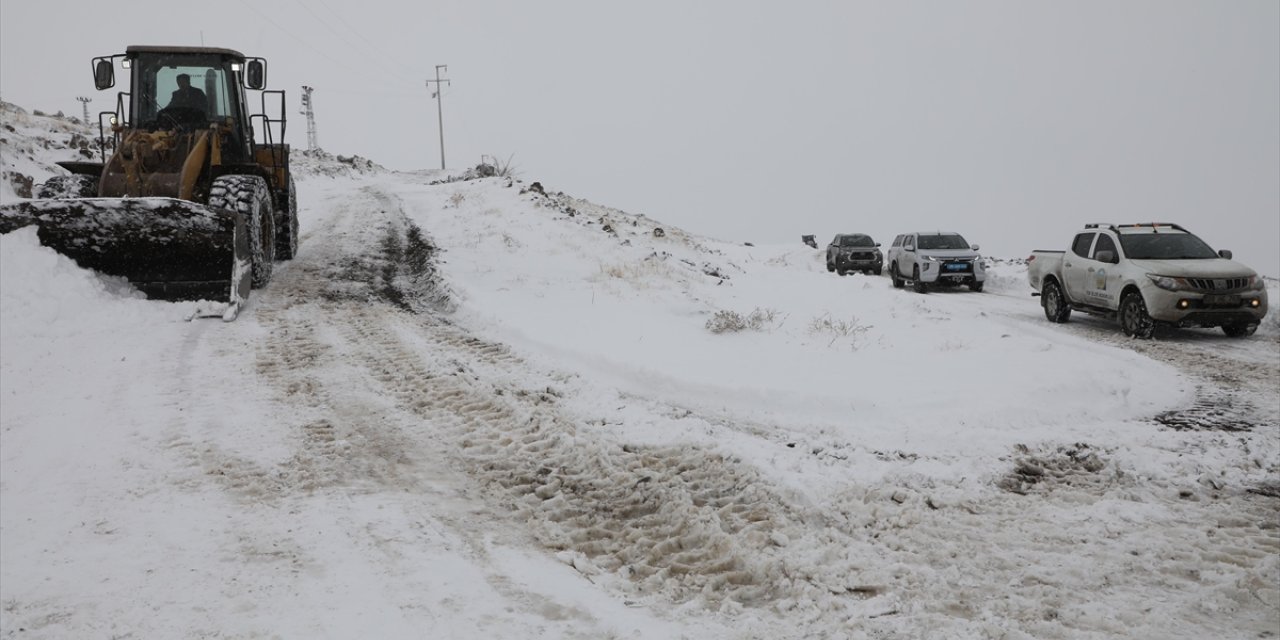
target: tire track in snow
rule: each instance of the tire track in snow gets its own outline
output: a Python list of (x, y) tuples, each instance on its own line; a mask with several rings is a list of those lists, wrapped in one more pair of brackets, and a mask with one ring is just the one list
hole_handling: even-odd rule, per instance
[[(326, 264), (305, 268), (309, 282), (303, 288), (322, 311), (324, 329), (336, 333), (329, 341), (360, 369), (348, 382), (386, 400), (391, 410), (410, 412), (422, 422), (415, 435), (430, 439), (445, 450), (455, 466), (490, 487), (494, 500), (529, 521), (538, 540), (586, 575), (607, 574), (624, 590), (640, 596), (720, 605), (728, 601), (745, 604), (806, 603), (813, 611), (862, 603), (879, 589), (858, 583), (858, 569), (842, 559), (856, 540), (821, 524), (822, 515), (798, 509), (746, 463), (700, 447), (623, 446), (598, 436), (557, 406), (554, 376), (533, 369), (502, 346), (475, 338), (437, 313), (408, 314), (380, 291), (386, 278), (378, 233), (406, 234), (408, 224), (394, 198), (366, 190), (382, 215), (363, 212), (358, 227), (346, 225), (336, 234), (343, 239)], [(278, 318), (266, 309), (257, 316), (274, 330), (259, 367), (286, 393), (305, 387), (319, 404), (334, 404), (324, 384), (305, 385), (307, 361), (327, 358), (327, 350), (273, 327)], [(325, 434), (313, 447), (329, 446), (328, 429)], [(364, 255), (341, 254), (357, 247)]]
[[(313, 509), (310, 497), (325, 496), (319, 503), (357, 504), (367, 494), (379, 505), (395, 505), (371, 520), (341, 509), (326, 511), (321, 519), (345, 534), (361, 563), (373, 559), (399, 588), (383, 590), (383, 597), (411, 617), (470, 619), (476, 606), (447, 596), (438, 600), (440, 585), (420, 585), (413, 564), (442, 562), (433, 550), (443, 546), (469, 559), (504, 602), (519, 605), (490, 611), (491, 618), (473, 620), (475, 630), (515, 628), (542, 617), (559, 638), (598, 638), (610, 633), (591, 615), (514, 584), (487, 556), (492, 541), (503, 537), (507, 516), (475, 502), (465, 478), (450, 468), (434, 428), (392, 398), (382, 397), (362, 367), (364, 345), (349, 342), (343, 325), (353, 322), (395, 323), (402, 312), (384, 297), (388, 289), (384, 239), (403, 232), (403, 221), (375, 208), (385, 204), (362, 192), (348, 206), (336, 207), (323, 232), (316, 231), (300, 254), (257, 299), (249, 310), (267, 332), (256, 357), (256, 373), (291, 410), (281, 426), (291, 430), (292, 454), (274, 464), (262, 464), (204, 444), (174, 443), (191, 453), (192, 463), (244, 501), (274, 509), (287, 508), (293, 513)], [(297, 573), (299, 566), (325, 566), (325, 560), (305, 557), (306, 546), (287, 537), (265, 546), (297, 550), (286, 559)], [(264, 543), (248, 540), (239, 554), (251, 561)], [(349, 275), (376, 276), (352, 281)], [(456, 619), (443, 628), (458, 628)]]

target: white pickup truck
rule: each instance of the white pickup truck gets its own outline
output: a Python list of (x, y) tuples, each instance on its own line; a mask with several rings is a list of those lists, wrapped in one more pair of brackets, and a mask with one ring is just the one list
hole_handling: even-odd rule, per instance
[(1158, 324), (1183, 327), (1221, 327), (1227, 336), (1242, 337), (1252, 335), (1267, 312), (1267, 296), (1262, 279), (1252, 269), (1231, 260), (1231, 251), (1214, 251), (1204, 241), (1174, 223), (1124, 224), (1089, 224), (1076, 235), (1069, 251), (1034, 251), (1028, 260), (1028, 276), (1031, 286), (1042, 299), (1043, 312), (1051, 322), (1065, 323), (1073, 310), (1117, 318), (1125, 335), (1149, 338)]

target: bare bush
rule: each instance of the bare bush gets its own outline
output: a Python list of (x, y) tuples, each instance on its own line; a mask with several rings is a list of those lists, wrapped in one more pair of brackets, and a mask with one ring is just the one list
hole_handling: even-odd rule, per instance
[(779, 323), (778, 312), (773, 309), (765, 309), (757, 308), (745, 316), (739, 312), (727, 310), (719, 310), (706, 322), (705, 327), (712, 333), (719, 334), (730, 332), (740, 332), (745, 330), (760, 331), (774, 327)]
[(856, 317), (851, 316), (849, 320), (833, 318), (827, 313), (812, 319), (809, 326), (809, 332), (816, 335), (831, 336), (828, 347), (841, 338), (852, 338), (856, 344), (856, 339), (872, 327), (868, 325), (859, 324)]
[(673, 268), (662, 259), (651, 257), (635, 262), (627, 262), (608, 265), (600, 264), (600, 273), (608, 278), (624, 280), (641, 289), (650, 287), (653, 281), (669, 281), (675, 279), (677, 275)]

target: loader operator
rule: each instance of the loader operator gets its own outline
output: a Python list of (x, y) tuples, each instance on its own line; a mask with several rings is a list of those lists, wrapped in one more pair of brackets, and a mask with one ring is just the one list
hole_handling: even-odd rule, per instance
[(171, 100), (165, 109), (194, 109), (204, 114), (207, 110), (207, 99), (205, 93), (199, 89), (191, 86), (189, 74), (180, 74), (175, 77), (180, 88), (172, 92)]

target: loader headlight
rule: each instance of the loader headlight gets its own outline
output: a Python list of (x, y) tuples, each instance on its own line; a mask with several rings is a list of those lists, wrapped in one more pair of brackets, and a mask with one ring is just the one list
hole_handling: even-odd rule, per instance
[(1170, 291), (1186, 290), (1191, 288), (1183, 278), (1179, 278), (1147, 274), (1149, 279), (1158, 287)]

